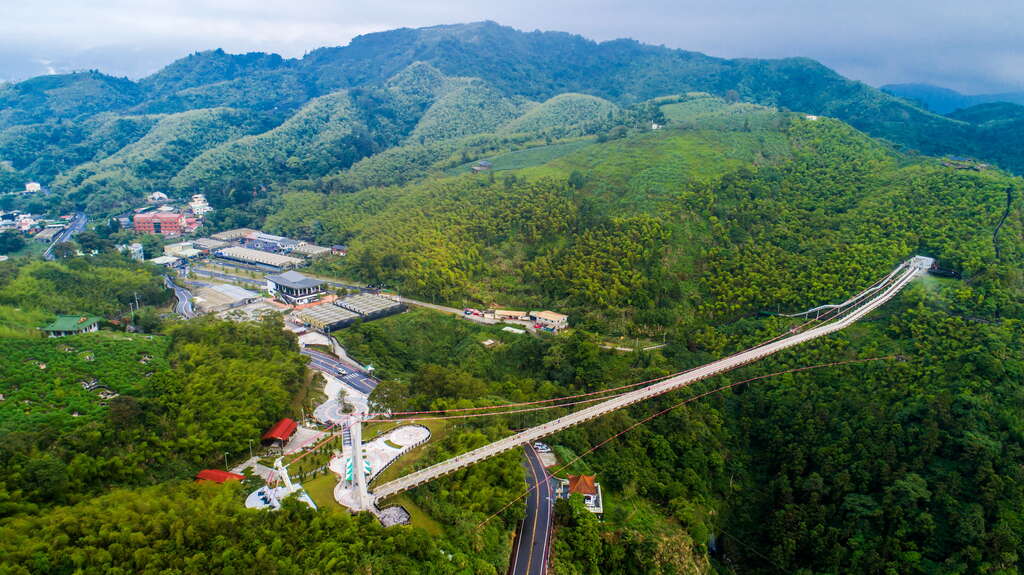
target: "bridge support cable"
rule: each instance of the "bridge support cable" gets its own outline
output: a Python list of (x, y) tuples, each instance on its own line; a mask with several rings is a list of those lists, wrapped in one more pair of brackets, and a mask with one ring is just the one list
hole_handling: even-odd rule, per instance
[[(660, 416), (703, 398), (744, 384), (781, 375), (831, 367), (897, 359), (897, 356), (886, 356), (827, 363), (790, 369), (759, 376), (721, 386), (713, 389), (687, 398), (669, 407), (654, 413), (634, 423), (622, 430), (595, 444), (569, 461), (549, 473), (548, 475), (553, 476), (567, 469), (580, 460), (614, 440)], [(499, 515), (509, 507), (530, 494), (537, 488), (535, 486), (528, 489), (477, 525), (478, 529), (484, 526), (491, 520)]]
[(877, 291), (894, 278), (909, 262), (904, 262), (885, 277), (855, 296), (840, 304), (824, 304), (798, 313), (790, 314), (776, 314), (782, 317), (800, 317), (828, 309), (841, 309), (855, 303), (868, 295)]
[[(390, 419), (394, 415), (414, 415), (443, 414), (463, 412), (496, 410), (512, 407), (528, 406), (604, 394), (658, 382), (673, 377), (687, 373), (692, 370), (684, 370), (678, 372), (643, 381), (592, 392), (533, 401), (447, 409), (391, 412), (371, 412), (362, 415), (369, 417), (384, 417), (389, 419), (370, 419), (365, 421), (410, 421), (421, 420), (426, 418), (408, 418)], [(835, 306), (824, 315), (810, 320), (745, 349), (737, 351), (725, 357), (731, 357), (801, 331), (807, 326), (817, 322), (831, 321), (837, 319), (844, 313), (839, 306)], [(518, 413), (522, 411), (497, 411), (480, 415), (502, 415), (508, 413)], [(874, 285), (871, 290), (892, 278), (894, 273), (890, 273), (887, 277)], [(861, 299), (866, 292), (850, 299), (847, 303)], [(432, 419), (445, 419), (448, 417), (437, 417)], [(799, 314), (785, 317), (794, 317)], [(836, 317), (830, 317), (834, 313)]]
[(372, 496), (374, 501), (385, 498), (501, 453), (611, 412), (694, 383), (756, 361), (775, 353), (845, 328), (889, 300), (908, 283), (931, 265), (932, 259), (918, 256), (900, 266), (887, 287), (872, 298), (849, 310), (844, 317), (783, 338), (710, 363), (652, 385), (628, 392), (502, 439), (378, 486)]

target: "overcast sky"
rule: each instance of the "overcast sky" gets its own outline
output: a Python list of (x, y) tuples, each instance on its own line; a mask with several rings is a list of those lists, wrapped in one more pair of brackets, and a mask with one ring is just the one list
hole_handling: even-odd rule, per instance
[(559, 0), (468, 1), (461, 0), (0, 0), (0, 79), (14, 79), (53, 71), (92, 68), (119, 75), (142, 76), (189, 52), (220, 47), (230, 52), (268, 51), (296, 58), (315, 47), (343, 45), (356, 35), (393, 28), (488, 20), (526, 30), (562, 30), (601, 40), (630, 37), (643, 42), (698, 51), (721, 57), (769, 57), (802, 56), (814, 58), (850, 77), (875, 85), (899, 82), (928, 82), (970, 93), (1024, 90), (1024, 0)]

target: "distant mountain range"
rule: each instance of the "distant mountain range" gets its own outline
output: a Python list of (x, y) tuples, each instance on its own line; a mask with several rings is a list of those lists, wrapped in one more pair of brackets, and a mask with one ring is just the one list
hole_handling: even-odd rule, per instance
[[(552, 118), (572, 118), (566, 126), (576, 129), (658, 97), (701, 91), (738, 101), (838, 118), (873, 136), (932, 155), (973, 155), (1014, 171), (1024, 171), (1024, 148), (1016, 144), (1022, 122), (1014, 112), (1010, 122), (994, 122), (989, 109), (983, 122), (946, 117), (862, 83), (847, 79), (812, 59), (724, 59), (622, 39), (600, 43), (563, 32), (524, 32), (487, 22), (412, 29), (400, 29), (357, 37), (348, 46), (317, 49), (298, 60), (265, 53), (229, 54), (219, 49), (190, 55), (137, 82), (94, 72), (41, 76), (14, 84), (0, 84), (0, 190), (31, 180), (42, 181), (79, 206), (109, 210), (153, 189), (183, 194), (198, 190), (226, 194), (294, 180), (314, 179), (343, 171), (362, 159), (408, 143), (429, 144), (480, 134), (553, 127)], [(529, 115), (536, 106), (567, 93), (595, 98), (553, 102), (541, 116)]]
[(1024, 105), (1024, 91), (994, 94), (987, 94), (969, 95), (960, 93), (954, 90), (928, 84), (908, 83), (906, 84), (891, 84), (883, 86), (879, 89), (885, 92), (901, 98), (914, 101), (929, 110), (941, 114), (948, 114), (957, 110), (988, 103), (1005, 102)]

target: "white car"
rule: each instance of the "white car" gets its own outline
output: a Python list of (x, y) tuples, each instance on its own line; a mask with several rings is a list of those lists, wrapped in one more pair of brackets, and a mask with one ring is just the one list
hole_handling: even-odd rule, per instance
[(551, 448), (545, 444), (540, 442), (535, 442), (534, 447), (535, 450), (540, 453), (551, 453)]

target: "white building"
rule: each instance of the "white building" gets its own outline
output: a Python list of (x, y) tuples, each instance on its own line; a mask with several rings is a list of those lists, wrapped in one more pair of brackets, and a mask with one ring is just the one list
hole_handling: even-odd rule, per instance
[(529, 319), (542, 329), (553, 331), (559, 331), (568, 327), (568, 317), (569, 316), (546, 310), (542, 311), (531, 311), (528, 315)]
[(123, 253), (127, 253), (133, 260), (140, 261), (144, 261), (144, 252), (142, 244), (136, 242), (131, 244), (122, 244), (117, 246), (118, 250)]
[(29, 182), (25, 184), (25, 188), (24, 193), (39, 193), (42, 189), (41, 184), (36, 182)]
[(214, 210), (209, 204), (204, 194), (194, 194), (191, 198), (189, 205), (189, 207), (194, 215), (198, 216), (202, 216)]

